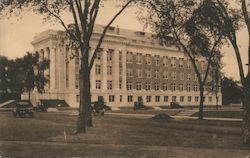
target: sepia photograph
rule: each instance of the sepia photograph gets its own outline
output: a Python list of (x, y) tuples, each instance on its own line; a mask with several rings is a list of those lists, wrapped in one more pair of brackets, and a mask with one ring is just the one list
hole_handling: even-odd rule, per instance
[(250, 0), (244, 0), (0, 0), (0, 158), (250, 158), (250, 19)]

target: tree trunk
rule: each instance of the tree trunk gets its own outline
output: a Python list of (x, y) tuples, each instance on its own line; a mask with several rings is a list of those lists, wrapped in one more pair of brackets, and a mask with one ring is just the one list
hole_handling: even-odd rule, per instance
[(29, 89), (28, 94), (28, 99), (30, 103), (31, 101), (31, 93)]
[(93, 126), (92, 121), (92, 117), (91, 102), (90, 83), (90, 72), (88, 68), (88, 65), (84, 63), (81, 64), (81, 69), (79, 74), (80, 90), (80, 101), (79, 114), (77, 124), (77, 133), (86, 133), (86, 126)]
[(249, 96), (249, 84), (245, 84), (243, 87), (243, 94), (242, 99), (243, 107), (244, 111), (243, 116), (242, 131), (243, 135), (243, 143), (245, 144), (249, 144), (250, 146), (250, 116), (249, 99), (250, 99)]
[(218, 92), (216, 92), (216, 110), (220, 109), (219, 108), (218, 101)]
[(203, 118), (203, 108), (204, 104), (203, 106), (204, 100), (204, 84), (200, 84), (200, 99), (199, 114), (199, 118), (197, 119), (202, 120)]

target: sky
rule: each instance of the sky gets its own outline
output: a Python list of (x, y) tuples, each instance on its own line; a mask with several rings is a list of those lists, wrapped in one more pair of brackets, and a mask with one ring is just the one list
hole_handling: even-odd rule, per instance
[[(48, 29), (63, 30), (60, 24), (54, 23), (44, 22), (43, 17), (30, 12), (24, 12), (20, 18), (14, 17), (8, 19), (4, 17), (0, 17), (0, 55), (4, 55), (11, 59), (18, 57), (22, 57), (27, 51), (33, 51), (32, 45), (30, 44), (34, 36), (39, 33)], [(143, 30), (143, 25), (139, 23), (136, 16), (136, 12), (137, 8), (131, 7), (125, 10), (116, 20), (113, 24), (113, 26), (117, 26), (121, 28), (131, 29), (141, 31)], [(222, 49), (224, 56), (222, 60), (224, 65), (223, 70), (226, 76), (234, 78), (235, 80), (239, 80), (238, 66), (236, 60), (233, 49), (229, 46), (225, 45)], [(96, 22), (98, 24), (106, 24), (118, 10), (117, 3), (115, 3), (115, 0), (110, 0), (104, 3), (104, 7), (100, 7), (100, 12)], [(246, 64), (248, 59), (247, 52), (247, 46), (248, 40), (247, 33), (246, 29), (242, 29), (238, 34), (238, 42), (240, 46), (241, 54), (244, 66), (245, 72), (246, 74), (247, 68)], [(71, 20), (72, 18), (68, 14), (64, 14), (64, 19), (68, 24), (72, 22)]]

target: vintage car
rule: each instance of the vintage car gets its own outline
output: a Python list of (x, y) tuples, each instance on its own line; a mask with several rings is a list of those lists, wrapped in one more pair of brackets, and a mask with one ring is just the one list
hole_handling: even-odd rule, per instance
[(32, 117), (34, 116), (34, 112), (33, 107), (31, 103), (26, 101), (18, 101), (20, 102), (16, 102), (15, 107), (13, 109), (13, 113), (14, 117), (23, 117), (27, 116)]

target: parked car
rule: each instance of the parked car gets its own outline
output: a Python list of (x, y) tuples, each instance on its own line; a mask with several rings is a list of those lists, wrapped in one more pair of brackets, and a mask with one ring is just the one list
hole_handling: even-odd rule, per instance
[(170, 108), (176, 109), (177, 108), (184, 108), (177, 102), (171, 102), (170, 104)]
[(13, 109), (13, 113), (14, 117), (24, 117), (26, 116), (33, 117), (34, 115), (33, 105), (30, 102), (26, 101), (18, 101), (20, 102), (16, 102), (15, 107)]

